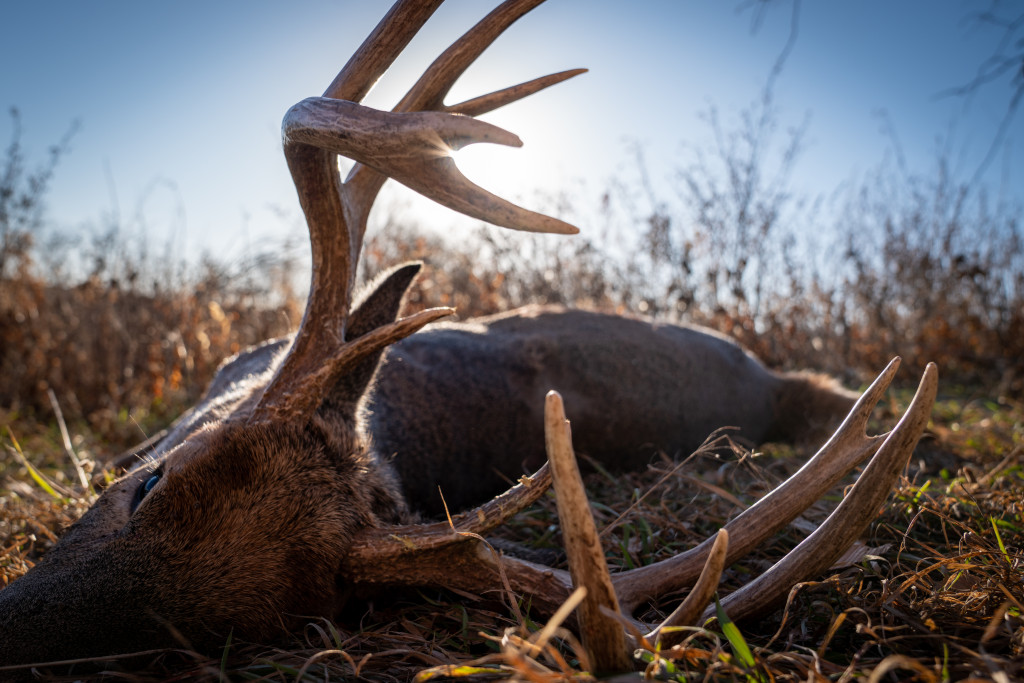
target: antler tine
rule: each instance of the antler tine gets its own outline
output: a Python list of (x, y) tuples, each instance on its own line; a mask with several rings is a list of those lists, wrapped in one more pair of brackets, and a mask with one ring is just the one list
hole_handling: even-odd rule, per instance
[[(352, 158), (377, 171), (381, 177), (390, 177), (431, 199), (456, 211), (500, 226), (527, 231), (572, 234), (579, 230), (562, 221), (521, 208), (486, 191), (465, 178), (454, 164), (448, 152), (476, 142), (488, 142), (513, 146), (522, 145), (516, 136), (496, 126), (468, 117), (436, 112), (391, 113), (374, 110), (346, 101), (310, 98), (294, 106), (285, 121), (285, 135), (291, 141), (305, 143)], [(348, 212), (359, 229), (352, 229), (353, 255), (364, 231), (367, 212), (379, 186), (362, 180), (367, 175), (351, 176), (344, 186)]]
[[(482, 534), (498, 526), (539, 499), (550, 486), (552, 479), (550, 467), (546, 464), (500, 495), (473, 509), (454, 516), (448, 521), (425, 524), (391, 525), (363, 529), (354, 536), (344, 572), (351, 577), (370, 580), (381, 579), (380, 570), (396, 557), (444, 547), (452, 544), (468, 542), (472, 536)], [(391, 582), (397, 578), (384, 574), (383, 582)]]
[(587, 591), (579, 608), (580, 631), (586, 648), (597, 672), (625, 671), (631, 667), (624, 630), (615, 616), (620, 615), (618, 603), (572, 447), (569, 423), (566, 419), (561, 396), (554, 390), (546, 395), (545, 414), (545, 436), (549, 463), (551, 468), (559, 518), (573, 585), (585, 587)]
[[(506, 0), (449, 47), (432, 63), (395, 107), (394, 112), (435, 110), (475, 116), (520, 99), (586, 71), (582, 69), (569, 70), (540, 78), (447, 107), (443, 101), (454, 83), (491, 43), (514, 22), (545, 0)], [(522, 208), (486, 191), (465, 178), (449, 158), (438, 157), (430, 169), (420, 168), (406, 180), (389, 171), (382, 173), (379, 167), (358, 164), (352, 168), (346, 181), (355, 203), (369, 208), (387, 177), (392, 177), (429, 198), (456, 211), (502, 227), (526, 231), (574, 234), (579, 231), (569, 224)]]
[(325, 91), (324, 97), (358, 102), (364, 98), (376, 82), (386, 71), (444, 0), (398, 0), (348, 61)]
[[(824, 571), (837, 559), (877, 516), (879, 508), (890, 492), (899, 474), (903, 471), (914, 448), (928, 423), (937, 392), (938, 374), (936, 364), (928, 363), (916, 393), (907, 411), (871, 460), (848, 494), (821, 526), (766, 572), (727, 597), (722, 604), (733, 619), (746, 619), (755, 617), (774, 607), (796, 584)], [(704, 619), (713, 617), (713, 610), (704, 613)]]
[(503, 32), (521, 17), (541, 4), (545, 0), (506, 0), (486, 16), (441, 54), (427, 69), (397, 105), (394, 111), (431, 110), (440, 110), (444, 108), (444, 99), (456, 81)]
[(356, 534), (340, 571), (351, 583), (432, 586), (485, 593), (497, 591), (505, 578), (513, 591), (530, 596), (534, 606), (545, 613), (553, 613), (571, 593), (571, 579), (567, 572), (515, 558), (500, 556), (480, 541), (479, 535), (499, 525), (537, 500), (551, 486), (550, 465), (546, 464), (535, 473), (501, 495), (476, 508), (453, 517), (451, 524), (445, 522), (417, 525), (395, 525), (364, 529)]
[(537, 78), (529, 81), (452, 105), (445, 105), (443, 111), (462, 114), (468, 116), (478, 116), (524, 98), (576, 76), (587, 72), (587, 69), (579, 68), (564, 71)]
[[(517, 146), (522, 144), (516, 136), (483, 122), (436, 112), (380, 112), (358, 104), (443, 0), (399, 0), (330, 84), (323, 97), (304, 100), (289, 111), (282, 126), (286, 158), (309, 226), (313, 262), (311, 287), (303, 320), (288, 353), (249, 416), (250, 423), (308, 417), (347, 364), (346, 323), (369, 211), (385, 177), (390, 177), (455, 210), (501, 226), (547, 232), (572, 233), (578, 231), (567, 223), (522, 209), (479, 188), (460, 174), (447, 152), (473, 142), (491, 142)], [(442, 99), (453, 81), (504, 28), (539, 2), (513, 0), (502, 5), (442, 55), (399, 104), (399, 110), (428, 95)], [(347, 183), (342, 182), (334, 154), (341, 154), (358, 162)], [(366, 347), (361, 357), (380, 350), (391, 335), (382, 335), (382, 345)], [(410, 333), (418, 328), (410, 322), (390, 330)], [(430, 315), (415, 319), (421, 325), (436, 317)], [(536, 84), (516, 91), (525, 96)], [(509, 99), (508, 93), (488, 102)], [(370, 166), (375, 173), (358, 172)]]
[(254, 421), (272, 421), (296, 415), (311, 415), (319, 406), (321, 399), (340, 377), (361, 361), (385, 347), (410, 335), (430, 323), (454, 314), (454, 308), (438, 307), (423, 310), (373, 330), (344, 345), (344, 353), (336, 353), (335, 358), (317, 360), (312, 354), (295, 356), (303, 362), (284, 363), (274, 379), (282, 386), (301, 386), (302, 390), (280, 393), (280, 400), (268, 400), (260, 403), (250, 419)]
[[(748, 553), (799, 515), (857, 465), (876, 450), (884, 436), (869, 437), (865, 434), (869, 416), (895, 375), (900, 361), (898, 357), (893, 359), (856, 403), (840, 427), (816, 455), (788, 479), (726, 525), (730, 540), (726, 563), (730, 564)], [(710, 538), (693, 549), (654, 564), (616, 574), (613, 578), (620, 603), (627, 614), (646, 601), (693, 583), (698, 577), (714, 541)]]
[(681, 631), (673, 631), (673, 627), (694, 625), (713, 597), (720, 582), (722, 573), (726, 565), (729, 541), (728, 531), (723, 528), (716, 535), (712, 546), (700, 575), (685, 599), (666, 619), (645, 637), (649, 640), (659, 642), (662, 647), (670, 647), (682, 639)]
[(551, 486), (550, 465), (546, 464), (530, 477), (521, 479), (519, 484), (483, 505), (454, 517), (450, 522), (399, 526), (395, 525), (364, 529), (356, 534), (341, 568), (341, 574), (352, 583), (427, 586), (461, 589), (483, 594), (499, 590), (505, 578), (513, 591), (532, 596), (533, 604), (542, 612), (553, 613), (572, 591), (569, 573), (515, 558), (500, 556), (480, 540), (480, 535), (497, 526), (537, 500)]

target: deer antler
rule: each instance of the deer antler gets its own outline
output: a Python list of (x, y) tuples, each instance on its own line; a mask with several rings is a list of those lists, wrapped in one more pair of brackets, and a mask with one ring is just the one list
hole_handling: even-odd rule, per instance
[(626, 648), (626, 635), (615, 618), (620, 612), (618, 600), (604, 556), (572, 447), (570, 426), (565, 414), (561, 397), (555, 390), (547, 393), (545, 409), (545, 427), (546, 445), (556, 496), (557, 507), (573, 585), (586, 587), (587, 591), (579, 608), (579, 621), (584, 644), (599, 671), (621, 671), (630, 668), (629, 653)]
[[(574, 585), (586, 585), (591, 606), (583, 610), (580, 620), (586, 642), (596, 643), (591, 655), (610, 670), (622, 665), (625, 637), (611, 634), (619, 620), (594, 615), (621, 613), (627, 620), (644, 602), (693, 586), (685, 603), (661, 625), (633, 624), (650, 639), (665, 638), (665, 627), (693, 623), (713, 617), (705, 608), (723, 567), (751, 551), (809, 507), (868, 455), (874, 455), (855, 485), (825, 522), (766, 573), (722, 601), (733, 619), (751, 618), (777, 605), (794, 585), (823, 571), (839, 557), (875, 517), (926, 426), (937, 391), (938, 374), (934, 364), (928, 364), (912, 402), (895, 428), (886, 435), (869, 436), (865, 433), (868, 417), (895, 375), (900, 359), (894, 359), (862, 396), (838, 430), (809, 462), (760, 501), (726, 525), (724, 532), (688, 551), (649, 566), (609, 575), (592, 533), (593, 524), (581, 482), (572, 474), (575, 464), (560, 398), (554, 393), (546, 401), (549, 455), (571, 572), (545, 567), (512, 557), (496, 558), (471, 537), (449, 533), (439, 542), (430, 525), (415, 527), (385, 527), (361, 531), (343, 565), (343, 574), (353, 582), (443, 586), (478, 592), (500, 591), (502, 573), (514, 590), (530, 595), (536, 609), (550, 614), (569, 596)], [(484, 530), (492, 520), (496, 500), (461, 516), (461, 520), (477, 520), (472, 530)], [(509, 516), (542, 493), (535, 488), (531, 495), (507, 493), (499, 507)], [(525, 486), (537, 486), (532, 479)]]
[[(799, 470), (763, 498), (728, 523), (725, 527), (729, 534), (729, 550), (726, 559), (727, 565), (746, 555), (801, 514), (861, 462), (876, 451), (887, 435), (871, 436), (866, 435), (868, 418), (899, 369), (900, 359), (895, 357), (862, 395), (838, 429), (822, 448)], [(621, 574), (616, 589), (627, 608), (633, 608), (681, 583), (687, 585), (698, 577), (713, 541), (709, 539), (697, 547), (661, 562)], [(920, 391), (932, 381), (930, 370), (922, 380)], [(931, 404), (924, 410), (926, 419)]]
[[(425, 325), (453, 312), (447, 308), (431, 309), (384, 326), (356, 340), (349, 339), (346, 329), (357, 267), (369, 211), (387, 176), (454, 210), (500, 226), (539, 232), (576, 233), (577, 229), (566, 223), (516, 206), (476, 186), (458, 171), (449, 152), (479, 141), (520, 147), (521, 141), (512, 133), (471, 118), (583, 72), (576, 70), (554, 74), (448, 107), (442, 101), (456, 80), (496, 37), (518, 18), (539, 4), (539, 0), (510, 0), (501, 5), (443, 53), (390, 113), (358, 104), (440, 4), (442, 0), (402, 0), (393, 7), (332, 82), (323, 97), (306, 99), (289, 110), (283, 122), (284, 151), (309, 228), (313, 260), (311, 289), (302, 322), (289, 351), (248, 419), (253, 422), (309, 418), (332, 385), (355, 365)], [(357, 162), (343, 183), (335, 155), (349, 157)]]
[[(313, 280), (304, 318), (290, 349), (250, 415), (250, 422), (308, 419), (338, 378), (390, 344), (448, 313), (451, 309), (431, 309), (350, 337), (347, 326), (356, 269), (370, 208), (387, 176), (459, 212), (506, 227), (541, 232), (576, 232), (569, 224), (518, 207), (472, 184), (456, 169), (449, 152), (476, 141), (520, 146), (514, 134), (470, 118), (583, 72), (579, 70), (558, 73), (449, 106), (442, 102), (455, 81), (498, 35), (542, 0), (507, 0), (451, 46), (425, 72), (390, 113), (358, 104), (442, 1), (400, 0), (344, 67), (322, 97), (306, 99), (288, 111), (283, 124), (285, 154), (309, 225), (313, 256)], [(773, 606), (793, 584), (827, 567), (870, 522), (923, 431), (936, 390), (937, 370), (929, 365), (911, 407), (895, 429), (885, 437), (865, 435), (867, 417), (896, 373), (895, 359), (863, 396), (836, 434), (800, 471), (726, 526), (725, 531), (690, 551), (650, 566), (609, 576), (574, 461), (559, 397), (548, 398), (549, 455), (570, 561), (570, 573), (495, 555), (477, 542), (478, 535), (529, 504), (548, 487), (544, 471), (490, 503), (455, 518), (451, 525), (421, 525), (365, 529), (355, 540), (342, 572), (352, 581), (439, 585), (480, 591), (499, 590), (502, 577), (513, 590), (530, 594), (539, 610), (553, 612), (578, 582), (589, 590), (579, 621), (593, 650), (611, 653), (597, 660), (600, 667), (619, 668), (628, 663), (627, 641), (614, 615), (620, 612), (628, 619), (644, 601), (697, 585), (682, 606), (660, 627), (638, 624), (654, 639), (665, 634), (665, 626), (690, 622), (701, 614), (724, 566), (745, 554), (800, 514), (868, 455), (875, 454), (858, 483), (828, 520), (770, 571), (724, 601), (734, 618), (749, 617)], [(342, 180), (334, 156), (343, 155), (356, 161), (346, 180)]]

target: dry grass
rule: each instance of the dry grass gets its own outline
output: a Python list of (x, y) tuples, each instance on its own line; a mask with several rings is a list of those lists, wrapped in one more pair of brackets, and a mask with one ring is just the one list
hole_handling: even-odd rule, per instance
[[(984, 404), (947, 394), (935, 412), (935, 423), (908, 472), (864, 541), (865, 554), (849, 566), (838, 567), (794, 591), (785, 610), (762, 622), (738, 625), (753, 653), (754, 667), (744, 667), (721, 631), (696, 629), (683, 644), (666, 652), (640, 653), (654, 680), (840, 680), (874, 676), (873, 680), (1015, 680), (1024, 672), (1024, 405)], [(527, 617), (519, 622), (503, 597), (411, 590), (355, 599), (335, 623), (314, 620), (292, 642), (270, 647), (231, 642), (224, 652), (202, 655), (183, 648), (95, 662), (89, 680), (338, 680), (356, 678), (385, 681), (425, 680), (435, 674), (486, 681), (496, 677), (543, 682), (587, 677), (580, 647), (560, 630), (539, 654), (522, 646), (545, 625), (530, 619), (528, 601), (519, 603)], [(756, 455), (737, 449), (730, 456), (700, 456), (682, 469), (667, 460), (645, 472), (615, 478), (596, 473), (587, 481), (612, 570), (649, 563), (700, 542), (798, 466), (803, 457), (777, 445)], [(33, 484), (20, 483), (5, 494), (0, 533), (4, 550), (0, 566), (5, 584), (27, 570), (88, 502), (83, 496), (55, 499)], [(502, 529), (501, 536), (540, 549), (560, 548), (554, 501), (549, 497)], [(794, 525), (725, 573), (722, 592), (737, 588), (792, 548), (805, 533)], [(46, 433), (24, 434), (23, 450), (32, 458), (48, 448)], [(882, 411), (879, 421), (889, 425), (897, 406), (910, 398), (905, 391)], [(804, 516), (812, 522), (822, 520), (835, 496)], [(672, 603), (651, 605), (647, 620), (666, 614)], [(64, 482), (75, 481), (65, 465)]]
[[(920, 446), (912, 467), (863, 544), (871, 553), (795, 590), (785, 611), (763, 622), (739, 625), (756, 664), (744, 666), (721, 631), (699, 629), (672, 651), (641, 654), (649, 675), (658, 680), (837, 680), (875, 676), (875, 680), (1015, 679), (1024, 672), (1023, 588), (1024, 410), (1013, 374), (1000, 384), (982, 363), (972, 384), (946, 380), (928, 437)], [(215, 281), (187, 290), (114, 286), (94, 278), (73, 288), (28, 275), (5, 283), (2, 299), (9, 317), (30, 309), (17, 325), (1, 327), (8, 370), (2, 423), (11, 428), (28, 460), (69, 493), (58, 500), (42, 491), (10, 454), (10, 439), (4, 438), (0, 566), (4, 584), (24, 573), (89, 502), (78, 486), (44, 389), (52, 388), (71, 423), (72, 446), (91, 476), (107, 456), (173, 417), (207, 381), (222, 356), (283, 329), (297, 315), (294, 297), (277, 293), (281, 308), (258, 309), (260, 297)], [(521, 645), (545, 624), (518, 617), (501, 596), (466, 596), (432, 590), (357, 599), (336, 622), (314, 621), (292, 642), (273, 648), (235, 642), (222, 653), (194, 653), (188, 647), (79, 665), (75, 679), (128, 680), (410, 680), (435, 674), (484, 680), (494, 677), (541, 681), (586, 677), (582, 652), (562, 630), (539, 653)], [(724, 461), (702, 459), (666, 477), (670, 464), (625, 477), (592, 476), (588, 483), (601, 527), (626, 514), (604, 536), (606, 555), (614, 569), (649, 563), (698, 543), (796, 468), (805, 456), (776, 445), (757, 456), (740, 452)], [(474, 314), (510, 308), (529, 292), (537, 299), (619, 309), (634, 299), (641, 283), (610, 267), (597, 247), (534, 244), (527, 250), (502, 236), (486, 238), (486, 259), (438, 244), (437, 239), (411, 236), (391, 227), (388, 240), (370, 241), (366, 257), (372, 268), (397, 260), (422, 257), (431, 264), (413, 294), (413, 306), (453, 303)], [(521, 543), (557, 553), (560, 543), (551, 499), (518, 516), (501, 534)], [(804, 532), (791, 527), (754, 555), (728, 569), (722, 591), (733, 590), (793, 547)], [(796, 366), (821, 356), (801, 345), (814, 321), (793, 321), (756, 339), (769, 354), (791, 353)], [(745, 337), (749, 324), (720, 308), (690, 315)], [(867, 346), (850, 373), (863, 376), (881, 349)], [(882, 409), (879, 424), (891, 424), (905, 393)], [(963, 358), (971, 351), (957, 346), (953, 336), (942, 351)], [(490, 275), (489, 258), (517, 278)], [(653, 621), (673, 605), (652, 605), (646, 617)], [(828, 506), (820, 504), (808, 517), (823, 518)], [(66, 371), (67, 358), (78, 358), (75, 372)]]
[[(399, 226), (387, 225), (365, 247), (367, 270), (414, 257), (429, 263), (412, 294), (412, 306), (457, 305), (464, 317), (504, 310), (527, 301), (573, 304), (707, 324), (735, 336), (773, 366), (827, 369), (856, 386), (899, 352), (912, 369), (935, 360), (943, 371), (943, 390), (929, 434), (863, 545), (868, 553), (796, 589), (785, 610), (762, 622), (738, 625), (754, 659), (746, 663), (722, 631), (696, 629), (683, 644), (667, 652), (643, 651), (639, 665), (654, 680), (1011, 680), (1024, 678), (1024, 280), (1020, 228), (1013, 211), (996, 207), (937, 172), (936, 181), (906, 180), (862, 189), (849, 199), (850, 224), (834, 225), (834, 243), (802, 244), (784, 222), (794, 216), (782, 183), (763, 189), (714, 183), (714, 168), (695, 168), (681, 209), (645, 191), (617, 189), (602, 196), (595, 238), (570, 241), (483, 233), (459, 247)], [(101, 240), (69, 266), (54, 250), (35, 249), (31, 211), (21, 223), (4, 224), (0, 283), (0, 427), (9, 427), (29, 462), (57, 485), (56, 496), (45, 493), (13, 454), (10, 436), (0, 435), (0, 580), (4, 585), (27, 571), (88, 504), (54, 417), (50, 391), (69, 420), (71, 445), (90, 477), (107, 457), (161, 427), (193, 401), (226, 355), (284, 331), (299, 319), (301, 305), (290, 288), (287, 264), (271, 260), (259, 287), (242, 274), (251, 266), (206, 263), (187, 274), (172, 263)], [(584, 655), (566, 631), (556, 630), (533, 648), (523, 645), (543, 632), (523, 600), (521, 621), (502, 595), (476, 596), (424, 590), (355, 599), (335, 623), (314, 620), (291, 642), (272, 647), (232, 642), (220, 653), (197, 654), (187, 647), (77, 665), (74, 680), (409, 680), (437, 676), (536, 681), (586, 680)], [(588, 481), (609, 563), (620, 568), (649, 563), (700, 542), (798, 466), (807, 455), (772, 445), (757, 455), (737, 451), (723, 460), (701, 458), (678, 470), (668, 464), (617, 479), (595, 474)], [(548, 498), (501, 530), (509, 539), (557, 554), (560, 543), (553, 503)], [(792, 526), (726, 573), (723, 592), (741, 585), (795, 545), (804, 533)], [(910, 396), (903, 392), (880, 411), (879, 423), (887, 425)], [(672, 608), (667, 603), (649, 606), (650, 621)], [(806, 515), (813, 521), (827, 512), (822, 504)], [(760, 153), (756, 146), (749, 151), (752, 169)]]
[[(107, 269), (89, 274), (80, 284), (71, 285), (26, 268), (18, 277), (4, 280), (0, 289), (0, 406), (14, 418), (53, 419), (51, 391), (70, 420), (88, 423), (88, 430), (102, 438), (106, 448), (120, 449), (140, 440), (144, 434), (160, 428), (198, 397), (224, 358), (252, 345), (287, 332), (301, 317), (301, 303), (284, 287), (272, 297), (267, 294), (275, 280), (255, 291), (238, 279), (207, 265), (192, 279), (178, 284), (142, 283)], [(269, 298), (281, 303), (269, 307), (264, 304)]]

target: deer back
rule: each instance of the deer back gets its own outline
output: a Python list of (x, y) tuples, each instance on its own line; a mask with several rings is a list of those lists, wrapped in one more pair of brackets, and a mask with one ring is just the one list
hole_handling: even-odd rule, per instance
[(535, 471), (546, 460), (543, 411), (545, 393), (554, 388), (564, 397), (568, 417), (573, 425), (573, 447), (613, 472), (641, 468), (659, 451), (672, 457), (687, 456), (721, 427), (735, 427), (729, 434), (748, 444), (762, 443), (768, 436), (800, 440), (814, 425), (834, 427), (852, 406), (856, 395), (820, 380), (816, 395), (830, 401), (803, 400), (800, 413), (790, 414), (796, 402), (788, 398), (795, 392), (813, 393), (810, 379), (774, 373), (736, 343), (706, 328), (658, 323), (617, 315), (539, 306), (463, 323), (439, 323), (390, 347), (365, 404), (364, 419), (374, 452), (393, 465), (410, 506), (429, 515), (443, 514), (441, 493), (451, 509), (463, 509), (496, 495), (523, 474)]

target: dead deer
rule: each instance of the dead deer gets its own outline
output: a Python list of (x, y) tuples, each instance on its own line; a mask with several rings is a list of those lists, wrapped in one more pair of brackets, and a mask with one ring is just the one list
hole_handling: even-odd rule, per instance
[[(574, 447), (612, 471), (637, 470), (649, 462), (655, 452), (684, 456), (699, 448), (710, 433), (727, 424), (733, 437), (754, 444), (772, 440), (821, 443), (853, 405), (857, 397), (826, 376), (801, 373), (773, 373), (732, 341), (705, 328), (654, 323), (630, 317), (545, 306), (532, 306), (463, 323), (437, 323), (389, 347), (362, 401), (359, 421), (374, 453), (392, 466), (404, 498), (415, 512), (435, 517), (443, 514), (442, 499), (453, 509), (464, 509), (494, 497), (520, 476), (535, 471), (546, 461), (543, 408), (546, 391), (555, 386), (565, 398), (570, 419), (576, 427)], [(232, 386), (267, 372), (292, 341), (285, 337), (244, 352), (224, 364), (200, 404), (166, 433), (120, 457), (119, 466), (129, 468), (141, 457), (158, 457), (205, 423), (221, 419), (216, 407)], [(394, 276), (404, 281), (415, 274), (417, 267), (411, 264)]]
[[(447, 151), (475, 142), (519, 145), (516, 136), (473, 118), (582, 72), (565, 71), (450, 106), (442, 101), (455, 80), (502, 31), (541, 0), (507, 0), (432, 63), (391, 113), (358, 104), (442, 1), (399, 0), (321, 96), (292, 106), (283, 122), (284, 151), (310, 230), (314, 273), (305, 315), (295, 336), (245, 353), (226, 365), (201, 403), (108, 488), (37, 565), (0, 594), (0, 672), (26, 671), (26, 664), (141, 650), (184, 642), (199, 649), (214, 649), (228, 638), (268, 642), (312, 616), (333, 614), (350, 587), (375, 584), (430, 585), (484, 592), (503, 590), (502, 576), (540, 612), (554, 613), (581, 585), (588, 589), (577, 624), (599, 670), (629, 669), (629, 637), (611, 610), (650, 638), (670, 639), (663, 626), (700, 620), (722, 567), (747, 553), (800, 514), (863, 460), (872, 457), (854, 487), (820, 528), (770, 570), (724, 601), (730, 616), (741, 620), (771, 609), (791, 586), (826, 569), (872, 521), (927, 423), (938, 380), (933, 365), (926, 370), (917, 395), (896, 429), (884, 436), (866, 436), (866, 419), (897, 371), (895, 360), (858, 401), (836, 433), (800, 471), (727, 525), (715, 539), (658, 564), (607, 576), (576, 469), (559, 395), (543, 393), (562, 384), (570, 402), (578, 404), (577, 445), (599, 457), (637, 465), (636, 438), (662, 448), (684, 449), (718, 425), (742, 424), (756, 441), (785, 424), (775, 414), (796, 409), (775, 387), (786, 384), (735, 346), (706, 333), (593, 314), (539, 310), (412, 334), (453, 311), (437, 308), (398, 318), (402, 300), (418, 266), (404, 266), (386, 273), (358, 301), (352, 294), (369, 209), (388, 176), (457, 211), (507, 228), (572, 233), (573, 226), (513, 205), (468, 182), (456, 169)], [(492, 553), (477, 539), (542, 495), (553, 476), (571, 573)], [(545, 451), (550, 463), (498, 496), (443, 523), (419, 523), (418, 511), (433, 512), (436, 483), (461, 506), (485, 499), (502, 483), (483, 459), (456, 444), (501, 441), (504, 474), (537, 464)], [(596, 396), (619, 388), (601, 373), (606, 360), (626, 353), (651, 356), (661, 342), (676, 348), (648, 370), (664, 377), (639, 376), (630, 396)], [(645, 601), (690, 587), (688, 598), (663, 625), (639, 624), (632, 616)], [(501, 433), (488, 431), (503, 398), (491, 384), (507, 381), (524, 405)], [(586, 351), (593, 366), (563, 372), (581, 330), (593, 324), (602, 343)], [(494, 374), (475, 374), (467, 352), (500, 359)], [(850, 405), (845, 393), (817, 387), (835, 408)], [(449, 413), (453, 392), (463, 392), (472, 404)], [(343, 182), (337, 154), (357, 162)], [(681, 404), (683, 413), (656, 414), (663, 401)], [(374, 383), (381, 354), (394, 346)], [(452, 339), (461, 335), (477, 340), (466, 347)]]

